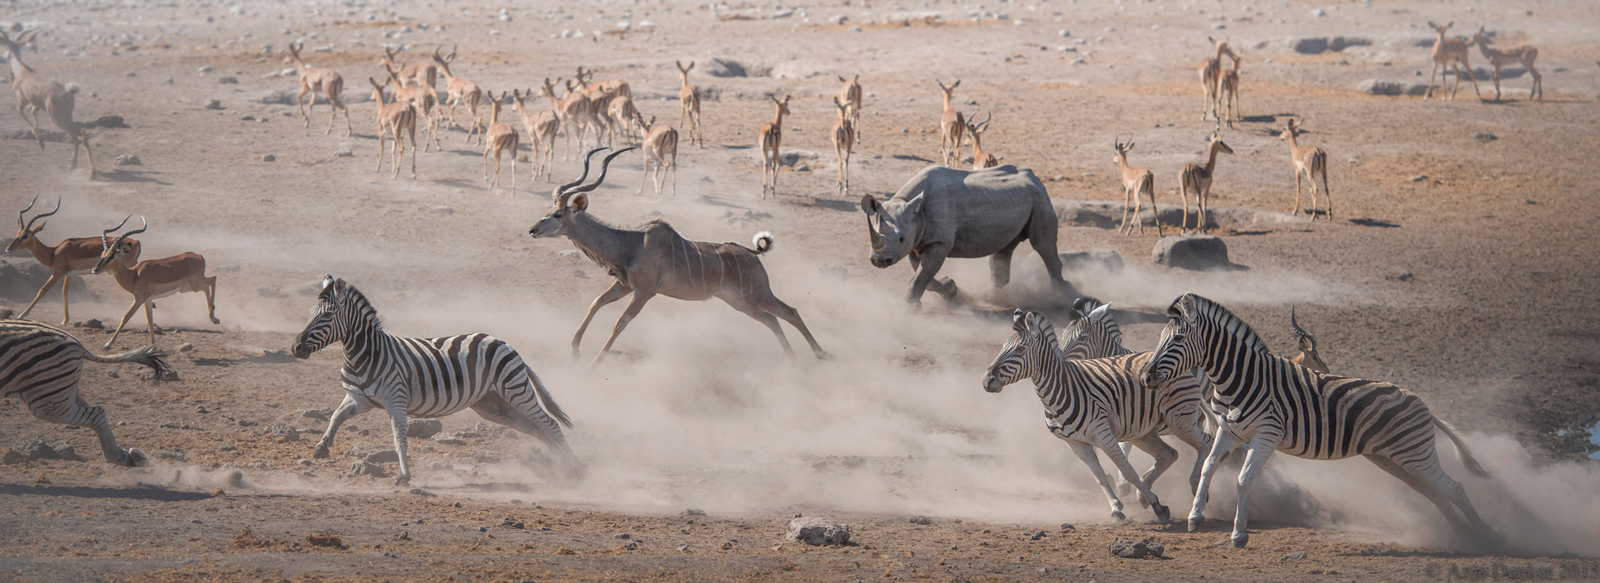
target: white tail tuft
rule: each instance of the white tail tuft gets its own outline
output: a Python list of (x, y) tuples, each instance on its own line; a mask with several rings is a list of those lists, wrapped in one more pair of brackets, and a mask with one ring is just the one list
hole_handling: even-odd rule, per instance
[(763, 231), (758, 233), (753, 237), (752, 242), (755, 248), (755, 253), (760, 254), (771, 250), (775, 244), (775, 240), (772, 234), (768, 231)]
[(80, 90), (80, 86), (74, 83), (67, 83), (64, 87), (65, 91), (69, 94), (76, 94)]

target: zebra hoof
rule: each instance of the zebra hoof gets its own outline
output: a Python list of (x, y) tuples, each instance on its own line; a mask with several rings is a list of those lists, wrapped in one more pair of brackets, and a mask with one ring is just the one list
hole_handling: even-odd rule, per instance
[(1119, 511), (1114, 511), (1112, 514), (1112, 518), (1116, 524), (1121, 524), (1127, 521), (1126, 517), (1123, 512)]
[(125, 453), (122, 465), (129, 467), (142, 467), (148, 465), (148, 457), (139, 450), (130, 448)]
[(395, 485), (399, 487), (405, 487), (410, 485), (410, 476), (407, 474), (402, 474), (395, 480)]
[(1192, 517), (1188, 519), (1187, 526), (1188, 532), (1197, 532), (1200, 528), (1203, 518), (1204, 517)]
[(1155, 503), (1153, 506), (1153, 510), (1158, 520), (1163, 523), (1170, 522), (1171, 519), (1169, 507)]
[(1249, 539), (1249, 535), (1246, 531), (1236, 534), (1232, 538), (1232, 548), (1245, 548)]
[(330, 457), (329, 448), (319, 444), (315, 449), (312, 457), (315, 459), (326, 459)]

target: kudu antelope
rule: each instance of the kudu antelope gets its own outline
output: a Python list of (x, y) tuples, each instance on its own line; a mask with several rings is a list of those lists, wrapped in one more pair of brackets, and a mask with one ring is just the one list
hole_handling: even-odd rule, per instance
[[(401, 86), (434, 89), (437, 83), (438, 73), (438, 67), (435, 63), (426, 61), (402, 65), (396, 61), (395, 57), (400, 51), (385, 47), (383, 50), (385, 55), (379, 64), (386, 68), (398, 71), (398, 76), (397, 80)], [(433, 52), (437, 55), (442, 45)]]
[[(354, 134), (347, 108), (342, 102), (340, 96), (344, 82), (341, 76), (331, 69), (310, 67), (301, 59), (300, 52), (303, 48), (303, 43), (290, 43), (287, 48), (299, 74), (300, 88), (296, 96), (296, 103), (305, 120), (305, 127), (310, 128), (310, 114), (314, 112), (315, 102), (317, 93), (321, 93), (329, 102), (332, 110), (328, 127), (324, 135), (330, 134), (338, 113), (344, 112), (347, 124), (347, 137)], [(311, 92), (312, 97), (309, 109), (304, 102), (304, 96)]]
[(472, 117), (472, 122), (465, 143), (471, 143), (473, 136), (477, 135), (482, 141), (485, 129), (478, 114), (477, 106), (483, 95), (482, 90), (473, 82), (453, 75), (449, 67), (458, 54), (455, 47), (449, 55), (441, 55), (436, 51), (432, 57), (439, 68), (439, 73), (445, 78), (448, 96), (447, 106), (450, 123), (459, 126), (454, 116), (457, 107), (465, 104)]
[(16, 96), (19, 115), (29, 126), (41, 150), (45, 149), (44, 141), (39, 129), (38, 112), (43, 109), (51, 120), (72, 139), (74, 146), (73, 159), (70, 168), (76, 170), (78, 161), (78, 149), (82, 149), (89, 163), (91, 180), (96, 176), (96, 170), (86, 131), (73, 120), (75, 97), (80, 89), (77, 84), (60, 82), (40, 75), (22, 61), (21, 44), (25, 44), (34, 39), (40, 29), (36, 28), (18, 34), (15, 40), (0, 31), (0, 41), (7, 49), (11, 75), (11, 85)]
[(657, 125), (653, 116), (648, 124), (638, 112), (634, 111), (636, 121), (643, 131), (643, 168), (641, 185), (636, 194), (640, 194), (651, 176), (650, 163), (654, 159), (658, 175), (655, 185), (655, 193), (660, 194), (668, 172), (672, 173), (672, 194), (676, 195), (676, 180), (678, 173), (676, 157), (679, 139), (678, 131), (665, 123)]
[(535, 93), (531, 89), (522, 94), (513, 89), (514, 103), (513, 107), (519, 116), (529, 136), (530, 144), (533, 150), (533, 156), (529, 159), (533, 166), (532, 179), (537, 180), (542, 173), (548, 177), (552, 163), (554, 141), (560, 126), (560, 122), (554, 111), (542, 110), (529, 114), (525, 108), (525, 100)]
[(849, 160), (854, 146), (856, 135), (850, 116), (851, 106), (835, 97), (833, 102), (838, 112), (838, 118), (833, 122), (830, 133), (838, 161), (838, 169), (837, 190), (842, 194), (847, 194), (849, 190)]
[(437, 138), (437, 128), (439, 121), (434, 113), (437, 102), (437, 95), (431, 87), (408, 86), (405, 80), (401, 78), (396, 70), (386, 65), (386, 72), (389, 78), (396, 86), (393, 92), (393, 97), (396, 101), (410, 105), (415, 112), (416, 117), (427, 120), (427, 138), (424, 142), (423, 151), (427, 149), (429, 145), (442, 151), (442, 145)]
[(220, 324), (220, 320), (216, 318), (214, 301), (216, 276), (205, 276), (205, 259), (200, 255), (188, 252), (175, 256), (151, 260), (137, 261), (141, 244), (126, 237), (144, 232), (148, 225), (141, 216), (142, 228), (124, 233), (114, 240), (106, 237), (124, 225), (127, 221), (102, 233), (103, 250), (99, 260), (90, 272), (97, 274), (109, 268), (118, 284), (135, 297), (133, 303), (122, 318), (112, 337), (102, 348), (109, 349), (132, 316), (142, 305), (146, 314), (150, 344), (155, 345), (153, 317), (153, 300), (180, 292), (204, 292), (208, 305), (208, 317), (213, 324)]
[[(100, 257), (103, 242), (95, 238), (70, 238), (52, 246), (43, 244), (38, 237), (48, 220), (34, 228), (34, 223), (59, 213), (61, 203), (59, 199), (55, 208), (49, 212), (36, 215), (24, 223), (24, 218), (37, 202), (37, 195), (31, 203), (19, 213), (19, 230), (14, 239), (4, 248), (7, 253), (25, 249), (38, 261), (51, 270), (51, 275), (37, 293), (35, 297), (17, 318), (24, 320), (40, 300), (58, 282), (62, 283), (63, 315), (60, 325), (66, 325), (70, 318), (68, 295), (72, 278), (90, 273)], [(134, 258), (137, 259), (137, 241), (134, 241)]]
[(693, 61), (686, 67), (678, 61), (674, 62), (680, 72), (681, 85), (679, 95), (681, 105), (680, 130), (688, 123), (687, 136), (691, 141), (703, 149), (703, 137), (700, 124), (700, 94), (697, 87), (689, 83), (688, 74), (695, 66)]
[[(1450, 39), (1445, 37), (1446, 31), (1453, 25), (1453, 21), (1441, 27), (1431, 21), (1427, 24), (1437, 32), (1437, 37), (1431, 50), (1432, 67), (1428, 86), (1425, 92), (1424, 101), (1431, 99), (1434, 79), (1443, 66), (1445, 74), (1454, 69), (1456, 77), (1455, 83), (1446, 100), (1452, 102), (1458, 88), (1463, 69), (1473, 85), (1475, 93), (1482, 102), (1482, 95), (1468, 60), (1470, 43), (1459, 39)], [(1440, 80), (1441, 93), (1444, 89), (1445, 80), (1441, 75)]]
[(539, 94), (549, 100), (553, 111), (557, 114), (564, 138), (564, 160), (570, 159), (572, 141), (576, 133), (579, 148), (583, 148), (583, 137), (587, 129), (586, 111), (589, 106), (587, 99), (583, 94), (573, 91), (569, 81), (566, 85), (566, 94), (560, 98), (555, 97), (555, 85), (549, 78), (545, 78)]
[(770, 100), (776, 105), (774, 121), (761, 125), (759, 145), (763, 160), (763, 199), (770, 192), (773, 197), (777, 197), (777, 178), (781, 163), (780, 149), (782, 138), (783, 116), (790, 113), (788, 105), (792, 96), (787, 96), (781, 101), (769, 96)]
[(1133, 225), (1130, 221), (1130, 210), (1132, 211), (1131, 220), (1138, 225), (1140, 234), (1143, 234), (1142, 210), (1139, 194), (1147, 195), (1150, 200), (1158, 235), (1165, 237), (1154, 197), (1153, 174), (1147, 169), (1128, 166), (1126, 155), (1134, 146), (1134, 142), (1122, 143), (1114, 138), (1114, 148), (1115, 154), (1113, 161), (1119, 166), (1125, 195), (1123, 216), (1118, 230), (1132, 235)]
[(1517, 63), (1522, 65), (1532, 77), (1533, 81), (1529, 96), (1530, 100), (1538, 99), (1542, 101), (1542, 74), (1533, 66), (1538, 56), (1538, 48), (1525, 45), (1502, 50), (1490, 47), (1485, 28), (1480, 26), (1480, 30), (1475, 33), (1469, 44), (1476, 44), (1493, 69), (1493, 78), (1496, 94), (1496, 102), (1501, 99), (1500, 81), (1502, 68), (1506, 65)]
[(1302, 174), (1310, 184), (1312, 208), (1308, 211), (1313, 222), (1316, 218), (1317, 176), (1322, 177), (1323, 193), (1327, 201), (1326, 217), (1331, 221), (1333, 216), (1331, 200), (1331, 192), (1327, 184), (1327, 156), (1323, 149), (1314, 145), (1299, 146), (1297, 142), (1298, 127), (1294, 119), (1289, 119), (1284, 130), (1280, 135), (1280, 139), (1288, 141), (1295, 174), (1295, 198), (1289, 214), (1297, 214), (1303, 210), (1299, 206)]
[(839, 100), (850, 108), (850, 125), (854, 131), (853, 142), (858, 145), (861, 143), (861, 129), (859, 123), (860, 112), (863, 105), (863, 91), (859, 81), (859, 73), (848, 80), (841, 75), (836, 77), (845, 85), (840, 90)]
[(1240, 64), (1243, 59), (1236, 55), (1232, 61), (1232, 67), (1222, 70), (1219, 84), (1220, 98), (1227, 111), (1224, 121), (1229, 129), (1233, 128), (1233, 122), (1241, 119), (1238, 112), (1238, 106), (1240, 83)]
[(1301, 352), (1288, 360), (1294, 363), (1325, 374), (1330, 372), (1328, 367), (1318, 354), (1315, 336), (1302, 328), (1297, 323), (1294, 308), (1291, 308), (1291, 331), (1296, 338), (1298, 347)]
[(1221, 122), (1221, 116), (1218, 110), (1220, 96), (1219, 91), (1219, 84), (1222, 72), (1221, 61), (1225, 55), (1233, 59), (1236, 66), (1238, 57), (1234, 53), (1225, 40), (1220, 41), (1210, 37), (1206, 40), (1214, 43), (1215, 54), (1204, 59), (1198, 69), (1199, 76), (1203, 86), (1205, 100), (1202, 110), (1202, 121), (1206, 120), (1206, 115), (1208, 111)]
[(417, 111), (410, 104), (401, 102), (397, 98), (385, 101), (383, 89), (394, 81), (390, 78), (381, 84), (369, 76), (369, 82), (373, 88), (373, 100), (380, 105), (376, 113), (379, 144), (376, 172), (381, 172), (384, 144), (386, 134), (392, 134), (394, 139), (393, 151), (394, 157), (392, 178), (397, 178), (405, 152), (404, 137), (409, 136), (412, 148), (411, 178), (415, 179), (416, 146), (415, 141)]
[(965, 121), (961, 112), (954, 108), (951, 103), (953, 92), (960, 84), (960, 79), (948, 86), (936, 80), (943, 93), (943, 111), (940, 122), (941, 142), (940, 152), (942, 164), (948, 167), (954, 167), (955, 163), (959, 161), (959, 149), (961, 145), (966, 127)]
[(1191, 192), (1195, 194), (1197, 206), (1196, 230), (1204, 232), (1208, 226), (1209, 190), (1213, 181), (1218, 153), (1234, 154), (1233, 150), (1222, 140), (1217, 132), (1213, 132), (1208, 140), (1207, 153), (1207, 161), (1203, 164), (1188, 163), (1181, 167), (1179, 181), (1183, 208), (1180, 230), (1185, 233), (1189, 232), (1188, 223), (1188, 196)]
[(686, 240), (667, 223), (655, 219), (639, 231), (613, 228), (587, 214), (588, 194), (603, 182), (610, 160), (632, 148), (615, 151), (604, 159), (600, 176), (591, 184), (579, 186), (588, 174), (589, 159), (604, 148), (592, 150), (585, 159), (585, 171), (579, 179), (554, 189), (554, 209), (529, 230), (530, 237), (541, 238), (566, 237), (583, 253), (617, 279), (612, 286), (595, 299), (570, 343), (576, 359), (582, 337), (597, 310), (630, 294), (634, 295), (592, 364), (601, 363), (619, 335), (650, 299), (658, 295), (697, 302), (716, 297), (768, 327), (776, 336), (787, 354), (794, 354), (777, 320), (787, 321), (801, 332), (819, 360), (832, 358), (818, 344), (796, 311), (774, 296), (759, 256), (771, 250), (774, 238), (766, 232), (756, 234), (752, 249), (731, 243), (711, 243)]
[(992, 119), (992, 114), (987, 115), (985, 121), (974, 124), (976, 113), (969, 117), (966, 124), (966, 131), (971, 139), (973, 150), (973, 170), (979, 170), (1000, 165), (997, 158), (993, 154), (983, 150), (981, 143), (981, 134), (987, 130)]
[[(518, 133), (508, 124), (497, 121), (506, 95), (496, 96), (492, 91), (488, 93), (491, 109), (491, 117), (485, 135), (485, 148), (483, 157), (485, 178), (491, 188), (497, 187), (502, 152), (509, 152), (511, 160), (511, 192), (515, 194), (517, 153), (519, 138)], [(494, 155), (495, 167), (492, 180), (488, 168), (488, 162), (491, 151)]]

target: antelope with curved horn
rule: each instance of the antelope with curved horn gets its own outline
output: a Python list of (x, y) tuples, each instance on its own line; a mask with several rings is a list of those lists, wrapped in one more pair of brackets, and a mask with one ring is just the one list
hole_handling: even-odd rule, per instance
[(70, 238), (52, 246), (45, 245), (37, 237), (48, 221), (33, 227), (34, 223), (54, 215), (60, 210), (61, 200), (51, 212), (36, 215), (24, 223), (25, 214), (37, 203), (37, 195), (28, 207), (19, 212), (19, 230), (14, 239), (4, 248), (7, 253), (26, 249), (35, 259), (51, 270), (51, 275), (33, 299), (17, 318), (24, 320), (40, 300), (58, 281), (62, 283), (63, 311), (61, 325), (66, 325), (70, 317), (68, 294), (72, 278), (90, 273), (100, 256), (102, 249), (101, 241), (94, 238)]
[(539, 95), (547, 97), (553, 110), (557, 115), (564, 135), (564, 160), (569, 160), (573, 137), (576, 132), (579, 148), (583, 148), (583, 139), (588, 127), (585, 113), (589, 106), (587, 99), (583, 94), (572, 90), (570, 82), (565, 85), (567, 92), (562, 98), (555, 97), (555, 85), (549, 78), (545, 78)]
[(89, 162), (91, 180), (96, 176), (96, 171), (86, 131), (73, 120), (75, 96), (80, 89), (77, 84), (60, 82), (40, 75), (22, 61), (21, 45), (30, 42), (41, 29), (35, 28), (18, 34), (14, 40), (5, 33), (0, 31), (0, 43), (7, 49), (11, 71), (11, 84), (17, 99), (19, 116), (29, 125), (41, 150), (46, 147), (39, 129), (38, 112), (43, 109), (53, 122), (73, 139), (74, 151), (71, 169), (77, 169), (78, 151), (80, 146)]
[[(1453, 25), (1452, 21), (1441, 27), (1429, 20), (1428, 25), (1436, 31), (1438, 35), (1430, 52), (1433, 66), (1430, 72), (1430, 80), (1424, 98), (1424, 102), (1431, 98), (1434, 78), (1443, 66), (1446, 73), (1453, 69), (1456, 76), (1456, 82), (1445, 100), (1452, 101), (1458, 89), (1463, 68), (1473, 85), (1475, 93), (1482, 102), (1482, 96), (1474, 74), (1468, 61), (1470, 42), (1457, 39), (1449, 39), (1445, 37), (1446, 31)], [(1444, 89), (1445, 81), (1441, 75), (1440, 90)]]
[(1237, 65), (1237, 57), (1225, 40), (1219, 41), (1208, 36), (1207, 40), (1214, 43), (1215, 54), (1203, 60), (1198, 70), (1204, 91), (1204, 102), (1202, 110), (1202, 122), (1206, 119), (1208, 111), (1221, 122), (1221, 117), (1218, 109), (1220, 96), (1219, 89), (1219, 82), (1222, 71), (1221, 60), (1225, 55), (1233, 59)]
[(394, 81), (390, 78), (380, 85), (374, 78), (369, 77), (369, 82), (373, 87), (373, 99), (380, 105), (376, 115), (376, 122), (378, 127), (379, 155), (375, 172), (381, 172), (382, 159), (384, 155), (384, 143), (386, 134), (392, 134), (394, 138), (393, 152), (394, 156), (392, 178), (397, 178), (405, 150), (403, 137), (408, 133), (412, 147), (412, 157), (411, 178), (416, 179), (415, 167), (416, 155), (415, 137), (416, 129), (416, 110), (410, 104), (401, 102), (397, 99), (385, 101), (383, 89)]
[(759, 145), (763, 160), (763, 199), (770, 192), (773, 197), (777, 196), (776, 182), (781, 162), (780, 149), (782, 138), (782, 130), (783, 116), (790, 113), (788, 105), (792, 96), (787, 96), (781, 101), (769, 95), (769, 99), (776, 105), (774, 121), (761, 125)]
[(636, 194), (640, 194), (651, 176), (650, 163), (654, 160), (658, 174), (655, 185), (655, 193), (660, 195), (668, 171), (673, 175), (672, 194), (676, 195), (676, 180), (678, 173), (676, 157), (679, 139), (678, 131), (665, 123), (657, 125), (654, 115), (648, 124), (635, 109), (636, 121), (644, 132), (643, 145), (643, 169), (641, 185)]
[(1290, 214), (1298, 214), (1302, 210), (1299, 206), (1302, 174), (1310, 184), (1312, 207), (1309, 212), (1313, 221), (1316, 217), (1317, 198), (1316, 178), (1320, 175), (1323, 186), (1323, 193), (1327, 201), (1327, 219), (1332, 220), (1331, 192), (1327, 184), (1327, 156), (1323, 149), (1314, 145), (1299, 146), (1296, 137), (1299, 130), (1295, 121), (1291, 119), (1286, 123), (1286, 128), (1280, 135), (1280, 139), (1288, 141), (1295, 173), (1296, 193)]
[(979, 170), (1000, 165), (997, 158), (993, 154), (983, 150), (981, 144), (981, 134), (987, 130), (992, 119), (992, 113), (987, 115), (985, 121), (975, 124), (970, 122), (975, 119), (975, 113), (967, 119), (966, 130), (972, 141), (973, 153), (973, 170)]
[[(583, 92), (588, 101), (588, 109), (584, 114), (593, 131), (596, 139), (596, 146), (600, 146), (603, 140), (610, 140), (614, 134), (609, 114), (610, 102), (616, 95), (601, 85), (589, 85), (594, 74), (593, 70), (585, 71), (582, 67), (578, 67), (575, 82), (579, 90)], [(567, 90), (572, 91), (570, 83)]]
[[(488, 95), (491, 107), (491, 117), (485, 135), (485, 148), (483, 157), (485, 180), (490, 182), (490, 188), (497, 187), (502, 151), (509, 151), (511, 160), (511, 192), (515, 193), (515, 180), (519, 135), (511, 126), (497, 120), (502, 108), (502, 102), (506, 96), (503, 92), (498, 98), (491, 90)], [(494, 154), (495, 168), (492, 181), (488, 169), (488, 162), (491, 151)]]
[(521, 94), (513, 89), (514, 102), (513, 106), (529, 135), (533, 153), (530, 159), (533, 167), (532, 179), (537, 180), (542, 172), (548, 178), (552, 162), (555, 137), (560, 127), (560, 121), (554, 112), (549, 110), (540, 110), (530, 115), (525, 108), (525, 100), (535, 92), (531, 89)]
[(1320, 357), (1317, 351), (1316, 337), (1299, 326), (1296, 320), (1295, 311), (1292, 306), (1291, 311), (1291, 331), (1296, 338), (1300, 354), (1288, 359), (1294, 363), (1325, 374), (1329, 373), (1329, 368)]
[(1185, 164), (1180, 171), (1180, 193), (1183, 203), (1183, 212), (1180, 227), (1181, 232), (1189, 233), (1188, 222), (1188, 196), (1192, 191), (1196, 196), (1197, 208), (1196, 230), (1204, 232), (1207, 226), (1209, 203), (1209, 190), (1213, 181), (1218, 153), (1234, 154), (1234, 150), (1221, 140), (1219, 133), (1213, 132), (1209, 139), (1207, 149), (1207, 160), (1203, 165), (1192, 163)]
[(855, 134), (851, 140), (857, 145), (861, 144), (861, 129), (859, 123), (859, 118), (863, 102), (863, 90), (859, 82), (859, 74), (855, 74), (852, 78), (847, 80), (841, 75), (836, 77), (843, 83), (838, 100), (850, 108), (850, 125)]
[(396, 70), (386, 65), (386, 70), (388, 77), (396, 86), (392, 93), (395, 101), (410, 105), (415, 112), (415, 116), (427, 120), (427, 138), (424, 142), (424, 152), (430, 145), (442, 151), (442, 146), (437, 136), (438, 119), (434, 112), (437, 101), (437, 95), (431, 87), (419, 87), (407, 86), (406, 81), (401, 78)]
[[(398, 76), (397, 80), (401, 86), (433, 89), (437, 86), (438, 66), (434, 63), (426, 61), (401, 65), (394, 58), (400, 51), (383, 47), (385, 56), (379, 63), (387, 69), (394, 69), (398, 71)], [(437, 54), (442, 45), (433, 52)]]
[(587, 214), (588, 194), (603, 182), (609, 162), (632, 147), (613, 152), (603, 160), (601, 176), (589, 185), (578, 186), (587, 175), (590, 157), (606, 148), (593, 149), (585, 159), (584, 177), (554, 190), (554, 209), (529, 230), (530, 237), (541, 238), (567, 237), (586, 256), (606, 269), (617, 280), (593, 302), (570, 344), (576, 359), (583, 333), (599, 309), (630, 294), (634, 295), (592, 365), (603, 360), (622, 331), (653, 296), (661, 295), (691, 301), (703, 301), (714, 296), (768, 327), (778, 338), (786, 353), (793, 354), (778, 320), (783, 319), (799, 330), (819, 359), (832, 358), (818, 344), (795, 310), (774, 296), (760, 256), (772, 249), (773, 236), (765, 231), (754, 236), (753, 249), (730, 243), (712, 243), (687, 240), (663, 220), (650, 221), (642, 230), (615, 229)]
[(697, 87), (689, 83), (688, 76), (689, 71), (693, 69), (695, 64), (692, 60), (686, 68), (678, 61), (674, 62), (680, 72), (681, 87), (679, 95), (681, 106), (680, 129), (688, 122), (688, 136), (691, 142), (697, 144), (703, 149), (703, 137), (700, 124), (700, 94)]
[[(330, 123), (324, 135), (330, 134), (338, 113), (344, 112), (347, 124), (347, 137), (353, 134), (353, 128), (350, 121), (347, 107), (341, 102), (340, 95), (344, 83), (342, 77), (331, 69), (310, 67), (301, 59), (300, 52), (303, 48), (303, 43), (289, 43), (288, 48), (289, 53), (299, 72), (300, 89), (296, 96), (296, 103), (305, 120), (305, 127), (310, 128), (310, 113), (314, 112), (316, 94), (321, 92), (329, 102), (333, 110), (330, 114)], [(308, 93), (312, 93), (313, 97), (309, 109), (305, 105), (303, 97)]]
[(1533, 78), (1533, 85), (1530, 91), (1529, 100), (1537, 99), (1542, 101), (1542, 75), (1534, 66), (1538, 53), (1538, 48), (1526, 45), (1513, 47), (1505, 50), (1500, 50), (1490, 47), (1485, 28), (1480, 25), (1480, 30), (1475, 33), (1469, 44), (1475, 44), (1480, 47), (1481, 52), (1493, 68), (1493, 78), (1496, 94), (1496, 102), (1501, 99), (1500, 81), (1502, 68), (1506, 65), (1514, 63), (1521, 64)]
[(838, 161), (838, 171), (837, 188), (839, 193), (846, 195), (849, 191), (849, 161), (857, 133), (854, 128), (850, 116), (851, 106), (836, 97), (832, 100), (838, 111), (838, 118), (832, 123), (831, 134), (832, 140)]
[[(617, 133), (621, 134), (625, 140), (631, 141), (635, 138), (634, 129), (636, 118), (642, 118), (630, 96), (624, 95), (616, 95), (610, 101), (608, 107), (608, 114), (611, 128)], [(647, 130), (641, 128), (638, 136), (642, 138)]]
[(150, 345), (155, 345), (152, 300), (181, 292), (202, 292), (206, 295), (209, 319), (214, 324), (220, 324), (220, 320), (216, 318), (214, 301), (216, 276), (205, 276), (205, 260), (201, 255), (188, 252), (175, 256), (151, 260), (137, 261), (140, 251), (140, 243), (127, 238), (145, 231), (148, 225), (141, 216), (142, 225), (139, 229), (125, 232), (113, 241), (107, 237), (132, 219), (130, 214), (122, 223), (102, 233), (102, 252), (100, 258), (91, 271), (97, 274), (109, 268), (118, 284), (135, 297), (133, 303), (123, 317), (112, 337), (102, 348), (110, 349), (129, 320), (142, 305), (146, 314)]
[(449, 67), (458, 54), (454, 46), (450, 55), (442, 55), (436, 50), (432, 58), (439, 67), (439, 73), (445, 78), (448, 95), (447, 106), (450, 123), (459, 126), (454, 116), (457, 106), (465, 105), (472, 116), (472, 122), (465, 142), (470, 143), (475, 134), (482, 141), (484, 128), (478, 113), (477, 106), (483, 95), (482, 90), (473, 82), (453, 75)]
[(942, 164), (948, 167), (953, 167), (955, 162), (959, 161), (959, 149), (961, 145), (966, 125), (962, 114), (951, 105), (954, 90), (961, 84), (960, 79), (948, 86), (936, 80), (943, 93), (943, 111), (940, 123), (941, 139), (940, 151)]
[(1231, 68), (1221, 70), (1219, 86), (1221, 105), (1225, 105), (1227, 112), (1224, 120), (1228, 128), (1232, 129), (1234, 121), (1239, 120), (1238, 107), (1240, 80), (1239, 72), (1242, 58), (1237, 55), (1233, 59)]
[(1122, 185), (1125, 193), (1124, 212), (1118, 231), (1132, 234), (1133, 225), (1129, 222), (1130, 218), (1129, 211), (1132, 211), (1131, 220), (1138, 225), (1141, 236), (1144, 231), (1141, 217), (1142, 209), (1139, 195), (1144, 194), (1150, 199), (1152, 210), (1159, 235), (1164, 237), (1164, 233), (1154, 198), (1153, 175), (1148, 169), (1128, 166), (1126, 155), (1134, 146), (1134, 142), (1120, 143), (1114, 136), (1114, 147), (1115, 155), (1113, 161), (1118, 164), (1122, 179)]

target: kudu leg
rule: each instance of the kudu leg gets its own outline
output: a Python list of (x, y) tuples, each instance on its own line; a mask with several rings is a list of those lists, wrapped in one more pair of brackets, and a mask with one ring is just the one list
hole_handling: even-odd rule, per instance
[(581, 340), (592, 319), (599, 309), (622, 298), (633, 291), (620, 282), (614, 282), (610, 287), (593, 301), (586, 315), (572, 339), (570, 344), (574, 361), (578, 358)]
[(615, 325), (612, 333), (600, 351), (590, 365), (597, 366), (605, 357), (620, 334), (637, 314), (641, 311), (643, 307), (655, 294), (635, 290), (634, 296)]
[(719, 297), (736, 310), (758, 321), (770, 329), (777, 338), (786, 355), (792, 358), (794, 353), (790, 344), (787, 340), (776, 317), (772, 314), (757, 308), (737, 297), (725, 296)]
[(833, 360), (832, 355), (820, 347), (818, 343), (795, 309), (773, 297), (764, 308), (766, 312), (789, 323), (801, 333), (819, 360)]

